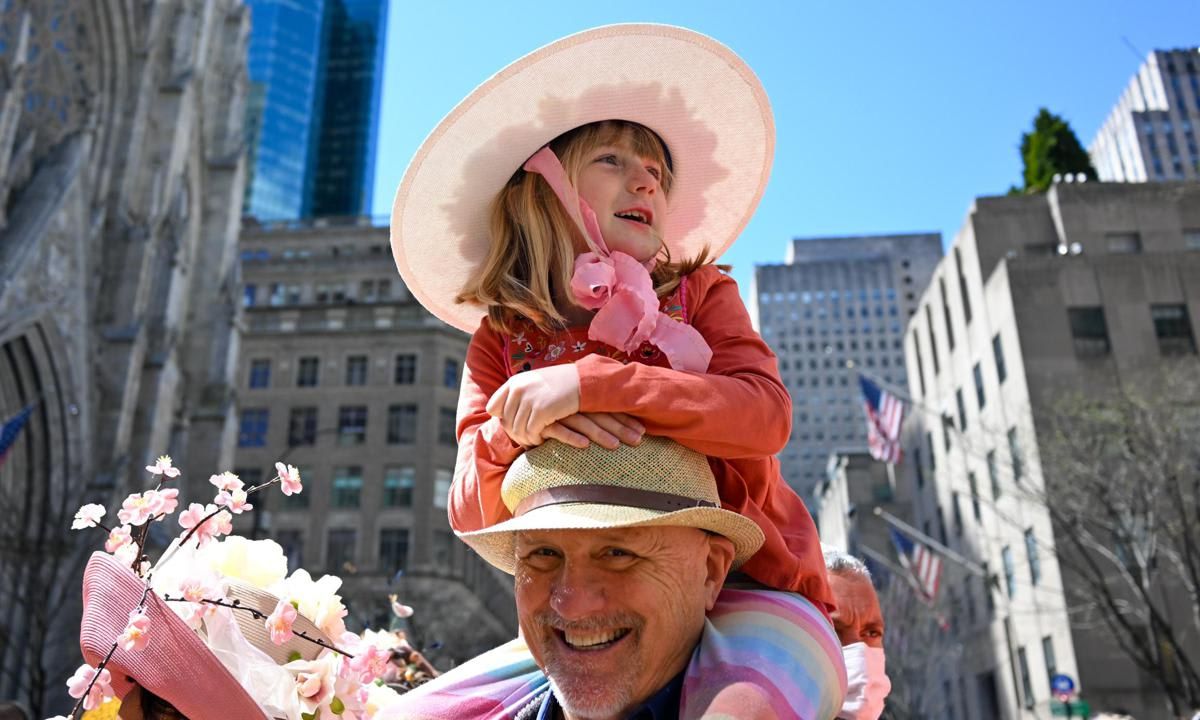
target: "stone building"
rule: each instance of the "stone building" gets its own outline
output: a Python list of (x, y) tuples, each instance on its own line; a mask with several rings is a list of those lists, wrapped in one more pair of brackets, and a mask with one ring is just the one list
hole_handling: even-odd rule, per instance
[(905, 323), (918, 307), (916, 303), (942, 253), (940, 234), (911, 234), (795, 239), (790, 243), (785, 263), (756, 265), (751, 298), (751, 312), (757, 328), (779, 358), (780, 375), (793, 397), (792, 435), (780, 458), (784, 478), (816, 511), (814, 490), (823, 478), (823, 467), (832, 452), (867, 449), (866, 427), (857, 376), (861, 369), (883, 383), (904, 386), (907, 378), (902, 347)]
[(247, 483), (272, 478), (276, 460), (299, 467), (306, 491), (290, 498), (273, 493), (247, 522), (246, 533), (272, 537), (284, 547), (292, 566), (339, 575), (354, 625), (378, 626), (389, 622), (388, 593), (397, 593), (417, 611), (410, 623), (418, 643), (442, 643), (429, 657), (441, 667), (461, 661), (516, 636), (511, 578), (485, 564), (454, 537), (447, 522), (446, 504), (456, 457), (455, 418), (462, 364), (469, 337), (432, 317), (408, 293), (394, 267), (386, 227), (372, 226), (370, 218), (325, 218), (312, 221), (258, 225), (249, 220), (240, 237), (246, 322), (238, 379), (240, 422), (234, 471)]
[(214, 461), (231, 460), (235, 430), (232, 397), (240, 306), (236, 244), (244, 180), (242, 130), (248, 20), (240, 0), (162, 0), (152, 3), (81, 0), (12, 0), (0, 4), (0, 414), (6, 419), (28, 405), (34, 411), (0, 470), (0, 501), (6, 520), (0, 534), (0, 699), (18, 698), (39, 718), (70, 708), (62, 683), (78, 664), (79, 573), (89, 551), (101, 545), (100, 533), (70, 533), (71, 516), (83, 502), (102, 502), (112, 509), (121, 496), (146, 484), (144, 466), (168, 452), (188, 474), (208, 473)]
[[(947, 561), (941, 586), (963, 654), (944, 676), (942, 717), (1025, 719), (1051, 715), (1050, 677), (1060, 673), (1072, 676), (1093, 710), (1122, 710), (1140, 718), (1169, 716), (1161, 689), (1132, 663), (1103, 625), (1086, 590), (1073, 576), (1064, 533), (1076, 532), (1051, 521), (1043, 461), (1051, 432), (1048, 422), (1064, 392), (1079, 392), (1095, 398), (1173, 371), (1199, 374), (1194, 333), (1200, 314), (1200, 183), (1058, 184), (1038, 195), (978, 198), (908, 326), (905, 346), (912, 403), (905, 429), (906, 449), (900, 495), (914, 504), (912, 524), (983, 568), (983, 577)], [(1200, 646), (1193, 633), (1185, 651), (1197, 658)], [(1183, 629), (1190, 621), (1185, 613), (1175, 616)]]

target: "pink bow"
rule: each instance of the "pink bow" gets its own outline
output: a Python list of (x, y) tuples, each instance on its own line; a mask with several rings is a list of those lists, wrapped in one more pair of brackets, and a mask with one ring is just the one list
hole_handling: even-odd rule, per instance
[(659, 303), (649, 272), (655, 262), (652, 258), (645, 266), (626, 253), (609, 251), (602, 235), (594, 212), (572, 186), (557, 156), (547, 147), (543, 147), (526, 162), (524, 169), (544, 177), (582, 233), (592, 251), (577, 255), (571, 288), (577, 301), (583, 308), (597, 311), (589, 326), (588, 339), (602, 342), (631, 355), (645, 342), (650, 342), (662, 351), (673, 369), (698, 372), (706, 372), (712, 355), (711, 349), (696, 329), (659, 311)]

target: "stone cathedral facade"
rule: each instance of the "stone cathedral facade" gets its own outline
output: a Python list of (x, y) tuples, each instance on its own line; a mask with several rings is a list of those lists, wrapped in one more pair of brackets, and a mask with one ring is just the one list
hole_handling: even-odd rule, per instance
[(6, 0), (0, 3), (0, 414), (5, 420), (30, 407), (29, 420), (0, 468), (0, 637), (0, 704), (13, 699), (39, 718), (69, 709), (63, 681), (78, 665), (79, 574), (90, 550), (101, 547), (100, 530), (70, 532), (71, 517), (82, 503), (99, 501), (112, 510), (119, 498), (147, 483), (143, 467), (165, 453), (192, 479), (230, 465), (236, 431), (233, 386), (241, 319), (237, 239), (245, 179), (243, 124), (249, 15), (241, 0)]

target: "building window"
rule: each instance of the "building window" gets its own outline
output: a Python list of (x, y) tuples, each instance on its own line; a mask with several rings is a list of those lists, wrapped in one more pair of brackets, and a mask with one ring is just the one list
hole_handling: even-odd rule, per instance
[(362, 466), (345, 466), (335, 468), (332, 490), (332, 508), (360, 508), (361, 492), (363, 483)]
[(959, 248), (954, 247), (954, 255), (958, 281), (965, 320), (965, 324), (970, 324), (972, 317), (971, 305), (969, 300), (968, 289), (964, 272)]
[(288, 446), (306, 446), (314, 444), (317, 431), (318, 411), (317, 407), (298, 407), (290, 410), (288, 442)]
[(1004, 546), (1002, 549), (1002, 561), (1005, 578), (1005, 585), (1007, 594), (1009, 598), (1014, 597), (1016, 589), (1015, 580), (1015, 570), (1012, 551), (1010, 546)]
[(268, 409), (244, 409), (241, 414), (239, 433), (239, 447), (262, 447), (266, 445), (266, 438), (268, 427)]
[(399, 354), (395, 358), (394, 383), (401, 385), (410, 385), (416, 383), (417, 356), (413, 354)]
[(936, 465), (935, 456), (936, 456), (933, 436), (931, 432), (926, 432), (926, 441), (927, 451), (929, 455), (929, 466), (931, 471), (936, 469)]
[(920, 350), (917, 332), (915, 328), (911, 334), (911, 340), (913, 349), (913, 353), (916, 360), (917, 366), (919, 385), (923, 397), (927, 392), (926, 387), (923, 360)]
[(976, 363), (973, 367), (973, 376), (975, 387), (978, 408), (981, 410), (986, 406), (986, 397), (984, 387), (981, 367), (981, 363)]
[(1151, 313), (1160, 352), (1163, 356), (1189, 355), (1197, 353), (1186, 305), (1151, 305)]
[(913, 465), (916, 476), (916, 482), (918, 489), (923, 488), (925, 483), (924, 471), (921, 456), (921, 449), (917, 447), (913, 449)]
[(952, 515), (954, 526), (954, 534), (960, 538), (963, 533), (963, 526), (960, 502), (960, 494), (955, 490), (952, 494)]
[(992, 592), (992, 583), (994, 579), (990, 571), (989, 563), (984, 562), (982, 566), (984, 573), (982, 580), (985, 600), (985, 605), (989, 616), (994, 612), (995, 606), (994, 598)]
[(457, 444), (456, 435), (456, 411), (452, 408), (439, 408), (438, 427), (438, 442), (443, 445), (454, 446)]
[(243, 289), (243, 307), (251, 307), (255, 306), (256, 302), (257, 287), (253, 284), (246, 284)]
[(973, 471), (968, 474), (968, 481), (971, 495), (972, 507), (972, 513), (974, 518), (977, 522), (981, 522), (981, 506), (979, 500), (977, 477)]
[(1024, 646), (1018, 648), (1018, 662), (1022, 685), (1023, 703), (1027, 709), (1032, 709), (1035, 703), (1026, 653)]
[[(1185, 247), (1189, 250), (1200, 250), (1200, 229), (1188, 229), (1183, 231)], [(1200, 96), (1198, 96), (1198, 101), (1200, 101)]]
[(993, 500), (998, 500), (1001, 495), (997, 455), (995, 450), (989, 450), (986, 456), (987, 467)]
[(249, 388), (254, 389), (268, 388), (270, 384), (271, 359), (253, 359), (250, 364), (248, 383)]
[(390, 577), (397, 572), (406, 568), (409, 545), (409, 529), (395, 528), (385, 528), (380, 531), (379, 546), (379, 570)]
[(443, 386), (452, 389), (458, 389), (459, 385), (459, 364), (456, 360), (450, 359), (444, 360), (443, 379)]
[(318, 385), (319, 367), (319, 359), (316, 357), (303, 357), (299, 359), (297, 377), (297, 386), (302, 387), (314, 387)]
[(1031, 585), (1038, 586), (1040, 579), (1040, 562), (1037, 551), (1036, 540), (1034, 536), (1033, 529), (1030, 528), (1025, 531), (1024, 536), (1031, 578)]
[(444, 469), (435, 469), (433, 504), (436, 508), (443, 509), (447, 509), (448, 505), (448, 498), (451, 487), (453, 475), (452, 471)]
[(1003, 384), (1007, 376), (1006, 366), (1005, 361), (1000, 334), (998, 333), (992, 338), (992, 346), (999, 384)]
[(413, 467), (407, 466), (389, 467), (385, 469), (384, 484), (383, 505), (387, 507), (411, 507), (412, 503), (413, 491), (415, 484), (415, 472)]
[(959, 426), (961, 431), (966, 431), (967, 427), (967, 417), (963, 392), (961, 387), (955, 390), (957, 408), (959, 417)]
[(361, 355), (351, 356), (347, 359), (346, 372), (346, 385), (351, 386), (361, 386), (367, 384), (368, 360), (367, 356)]
[(1142, 249), (1140, 234), (1136, 232), (1121, 232), (1117, 233), (1106, 233), (1105, 238), (1108, 252), (1114, 254), (1131, 254), (1140, 253)]
[(326, 558), (326, 568), (335, 573), (343, 573), (354, 569), (355, 549), (357, 534), (355, 529), (347, 529), (340, 528), (329, 530)]
[(402, 404), (389, 406), (387, 433), (387, 443), (392, 444), (412, 444), (416, 442), (417, 428), (417, 419), (418, 407), (414, 404)]
[(367, 423), (367, 406), (343, 406), (339, 408), (338, 439), (340, 445), (358, 445), (365, 443)]
[(1023, 476), (1023, 460), (1016, 426), (1009, 429), (1007, 435), (1011, 459), (1013, 481), (1019, 483)]
[(1076, 357), (1087, 358), (1107, 355), (1110, 350), (1110, 346), (1103, 307), (1084, 307), (1068, 308), (1068, 317)]
[(932, 317), (932, 313), (928, 304), (924, 307), (929, 336), (930, 346), (935, 376), (940, 375), (940, 363), (935, 332)]
[(1056, 658), (1054, 648), (1052, 636), (1044, 636), (1042, 639), (1042, 647), (1045, 665), (1048, 678), (1052, 678), (1057, 672)]
[(948, 347), (951, 352), (955, 347), (955, 341), (948, 301), (948, 294), (946, 290), (946, 286), (943, 278), (939, 277), (938, 281), (941, 297), (947, 336)]
[(291, 529), (275, 531), (274, 540), (280, 545), (287, 560), (287, 565), (289, 574), (303, 566), (303, 531)]
[(435, 566), (441, 568), (450, 568), (453, 561), (454, 536), (450, 532), (438, 530), (432, 531), (432, 558)]

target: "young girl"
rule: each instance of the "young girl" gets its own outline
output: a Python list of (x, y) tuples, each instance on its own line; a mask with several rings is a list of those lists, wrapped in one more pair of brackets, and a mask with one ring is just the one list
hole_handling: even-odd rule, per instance
[[(488, 212), (486, 254), (479, 254), (449, 305), (443, 278), (436, 289), (418, 272), (405, 217), (421, 179), (410, 166), (393, 214), (393, 243), (402, 275), (428, 309), (458, 326), (486, 311), (470, 340), (458, 409), (459, 453), (448, 506), (451, 524), (459, 534), (481, 529), (511, 517), (499, 494), (505, 471), (524, 450), (552, 438), (575, 446), (636, 444), (644, 434), (666, 436), (709, 456), (724, 507), (756, 520), (767, 540), (730, 585), (752, 592), (727, 592), (709, 615), (710, 627), (685, 677), (680, 717), (701, 717), (725, 687), (741, 679), (759, 687), (777, 717), (832, 718), (846, 685), (839, 649), (826, 620), (832, 603), (815, 528), (800, 498), (783, 482), (775, 455), (787, 442), (792, 408), (771, 351), (753, 330), (734, 281), (709, 262), (707, 246), (727, 247), (754, 208), (770, 167), (771, 118), (754, 75), (727, 48), (689, 31), (659, 26), (614, 26), (570, 37), (518, 61), (476, 91), (459, 109), (496, 101), (514, 75), (524, 74), (524, 92), (538, 73), (565, 82), (552, 68), (557, 59), (587, 81), (576, 102), (587, 109), (515, 127), (529, 139), (546, 134), (495, 186)], [(722, 97), (728, 104), (707, 116), (655, 87), (657, 106), (627, 75), (633, 67), (638, 79), (656, 74), (698, 97)], [(498, 650), (485, 675), (530, 680), (528, 663), (519, 645)], [(615, 50), (580, 54), (577, 49), (632, 38), (647, 46), (629, 67), (614, 59)], [(755, 637), (766, 626), (790, 639), (788, 657), (755, 656)], [(475, 692), (497, 697), (497, 717), (513, 717), (524, 692), (475, 686)], [(458, 122), (455, 110), (413, 160), (419, 170)], [(780, 605), (764, 612), (760, 603), (779, 596), (770, 590), (794, 593), (779, 625)], [(768, 129), (761, 141), (738, 136), (757, 119)], [(469, 681), (448, 694), (471, 694)], [(749, 165), (750, 174), (733, 170), (737, 161)], [(683, 228), (689, 243), (672, 235)], [(475, 158), (495, 157), (481, 148)]]

